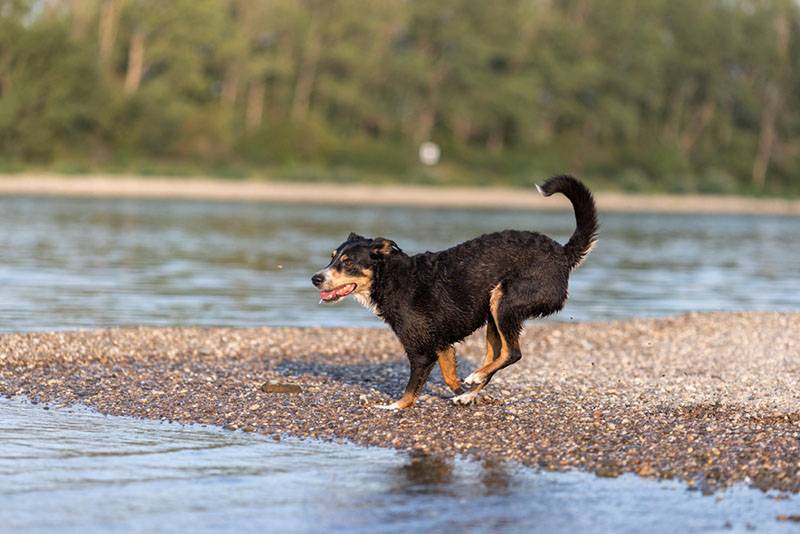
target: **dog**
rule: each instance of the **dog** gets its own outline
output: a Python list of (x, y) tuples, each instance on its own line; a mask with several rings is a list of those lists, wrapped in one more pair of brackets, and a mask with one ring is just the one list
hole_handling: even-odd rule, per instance
[[(332, 253), (329, 265), (312, 276), (312, 283), (319, 289), (320, 302), (329, 303), (351, 296), (389, 324), (403, 346), (410, 364), (410, 378), (400, 400), (381, 407), (388, 409), (406, 409), (414, 405), (434, 366), (438, 362), (445, 382), (455, 394), (452, 400), (459, 404), (470, 404), (498, 371), (521, 360), (519, 337), (525, 319), (547, 316), (562, 310), (568, 295), (569, 274), (582, 263), (597, 241), (599, 226), (595, 204), (590, 190), (578, 179), (565, 175), (549, 178), (538, 190), (544, 197), (560, 192), (572, 202), (576, 220), (576, 230), (564, 246), (547, 236), (529, 231), (509, 230), (483, 235), (443, 251), (406, 255), (394, 241), (382, 237), (368, 238), (352, 233)], [(486, 350), (482, 365), (462, 382), (469, 390), (463, 388), (458, 375), (454, 345), (486, 324)]]

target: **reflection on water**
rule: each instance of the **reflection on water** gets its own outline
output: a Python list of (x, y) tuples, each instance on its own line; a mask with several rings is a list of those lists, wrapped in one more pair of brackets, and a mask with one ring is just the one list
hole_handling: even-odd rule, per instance
[[(327, 262), (329, 253), (350, 231), (392, 237), (408, 252), (442, 249), (482, 233), (507, 228), (534, 229), (564, 241), (574, 229), (572, 214), (523, 211), (299, 206), (171, 201), (0, 198), (0, 331), (34, 330), (140, 324), (171, 325), (338, 325), (375, 326), (380, 322), (349, 299), (338, 305), (320, 306), (309, 276)], [(701, 216), (640, 214), (603, 214), (600, 244), (585, 265), (572, 276), (570, 301), (558, 320), (595, 320), (646, 315), (651, 316), (694, 310), (797, 310), (800, 306), (800, 218), (753, 216)]]
[(0, 400), (0, 531), (106, 532), (110, 530), (152, 532), (256, 531), (293, 532), (345, 531), (352, 532), (444, 531), (630, 532), (742, 531), (792, 531), (793, 525), (776, 522), (776, 515), (797, 513), (796, 497), (777, 501), (742, 485), (710, 498), (677, 482), (657, 482), (627, 476), (609, 480), (582, 473), (539, 473), (515, 464), (492, 461), (480, 462), (313, 441), (281, 440), (199, 426), (185, 426), (101, 415), (82, 409), (47, 409), (17, 400)]
[[(458, 480), (464, 467), (444, 457), (415, 452), (407, 454), (406, 461), (397, 470), (396, 479), (398, 483), (392, 490), (402, 493), (415, 496), (432, 495), (442, 495), (457, 496)], [(478, 463), (470, 462), (474, 466), (479, 466), (472, 491), (476, 495), (490, 495), (501, 496), (511, 493), (513, 469), (511, 464), (489, 459), (485, 459)]]

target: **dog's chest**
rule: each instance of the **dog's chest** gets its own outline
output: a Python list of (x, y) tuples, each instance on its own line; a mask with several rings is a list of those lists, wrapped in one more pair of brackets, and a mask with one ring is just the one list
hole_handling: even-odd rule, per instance
[(362, 293), (354, 293), (353, 298), (363, 306), (369, 310), (375, 315), (380, 317), (380, 311), (377, 305), (372, 300), (369, 295)]

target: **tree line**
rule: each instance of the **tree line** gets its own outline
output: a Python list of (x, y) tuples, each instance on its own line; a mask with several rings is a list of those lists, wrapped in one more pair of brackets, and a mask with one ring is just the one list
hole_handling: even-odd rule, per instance
[[(790, 0), (247, 0), (0, 0), (0, 169), (48, 168), (67, 171), (196, 172), (215, 174), (263, 174), (306, 179), (354, 179), (523, 184), (555, 172), (577, 172), (598, 186), (640, 190), (799, 194), (800, 185), (800, 4)], [(443, 147), (441, 164), (426, 169), (416, 158), (419, 144), (431, 140)]]

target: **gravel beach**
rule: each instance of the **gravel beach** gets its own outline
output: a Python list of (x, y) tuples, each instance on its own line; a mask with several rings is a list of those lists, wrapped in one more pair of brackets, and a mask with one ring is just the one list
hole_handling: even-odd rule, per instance
[[(499, 373), (477, 406), (454, 406), (437, 370), (415, 409), (391, 413), (374, 408), (399, 396), (407, 378), (407, 361), (391, 332), (385, 329), (260, 328), (256, 329), (135, 328), (0, 336), (0, 394), (59, 404), (81, 403), (108, 414), (217, 425), (268, 434), (348, 440), (357, 444), (511, 460), (551, 470), (578, 468), (611, 477), (630, 471), (646, 477), (680, 478), (707, 492), (740, 480), (763, 489), (800, 492), (800, 313), (715, 313), (603, 323), (530, 323), (522, 339), (523, 361)], [(484, 354), (482, 330), (458, 347), (460, 376), (466, 376)]]

